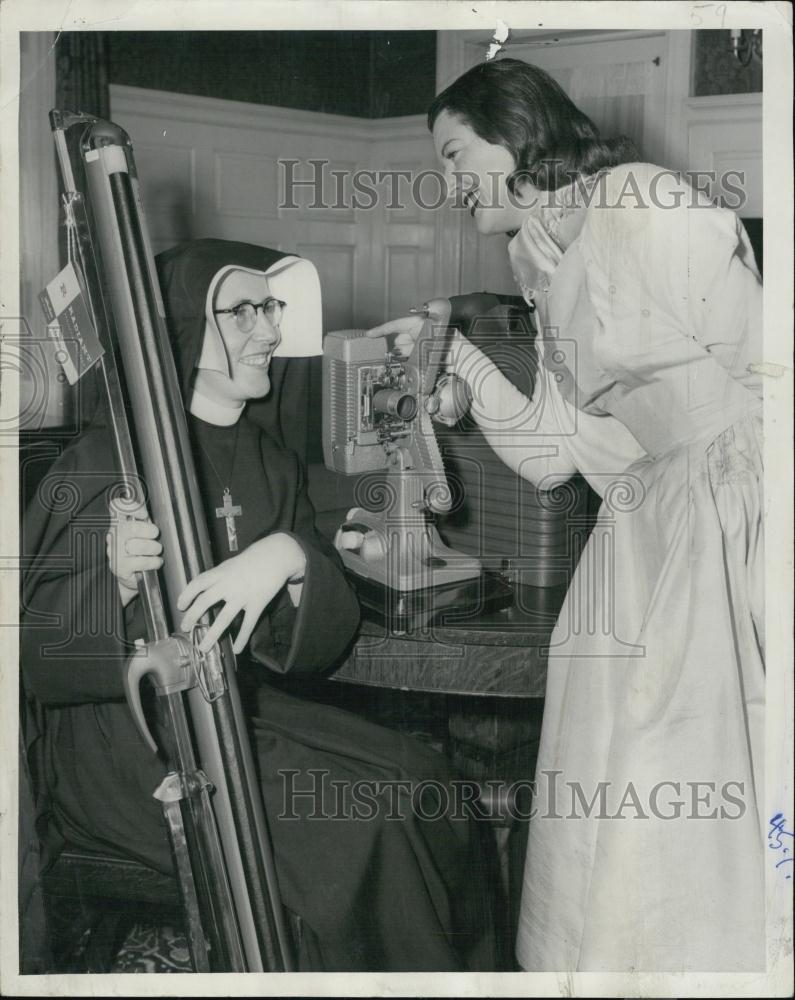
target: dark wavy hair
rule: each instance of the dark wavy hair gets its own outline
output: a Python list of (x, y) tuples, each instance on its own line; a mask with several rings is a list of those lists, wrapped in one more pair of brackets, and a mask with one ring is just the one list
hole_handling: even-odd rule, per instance
[(478, 64), (456, 80), (435, 98), (428, 111), (428, 126), (431, 130), (440, 113), (445, 111), (458, 117), (485, 141), (505, 147), (514, 157), (516, 169), (507, 182), (512, 192), (520, 179), (526, 179), (540, 190), (553, 190), (570, 182), (577, 176), (592, 174), (601, 169), (639, 159), (637, 149), (628, 137), (602, 139), (593, 121), (576, 107), (558, 84), (540, 68), (516, 59), (505, 58)]

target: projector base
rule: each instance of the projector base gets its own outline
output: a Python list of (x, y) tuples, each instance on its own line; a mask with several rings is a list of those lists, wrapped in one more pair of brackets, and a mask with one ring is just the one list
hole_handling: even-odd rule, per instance
[(401, 635), (432, 627), (454, 627), (473, 623), (482, 615), (512, 606), (514, 599), (513, 588), (500, 574), (486, 571), (476, 578), (457, 583), (445, 584), (428, 588), (399, 591), (373, 580), (364, 578), (348, 569), (347, 574), (355, 589), (365, 618), (383, 625), (393, 634)]

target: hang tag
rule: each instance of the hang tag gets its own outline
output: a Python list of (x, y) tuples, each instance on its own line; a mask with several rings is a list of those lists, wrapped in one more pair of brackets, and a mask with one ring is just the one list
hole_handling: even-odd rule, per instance
[(74, 266), (71, 261), (46, 287), (39, 295), (39, 300), (48, 323), (48, 334), (57, 344), (56, 356), (70, 384), (74, 385), (104, 354), (94, 323), (82, 292)]

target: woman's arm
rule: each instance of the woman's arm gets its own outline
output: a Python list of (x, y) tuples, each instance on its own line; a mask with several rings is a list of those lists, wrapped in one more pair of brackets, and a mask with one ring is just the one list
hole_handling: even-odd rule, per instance
[[(470, 412), (496, 454), (516, 473), (536, 485), (543, 481), (545, 490), (567, 480), (577, 472), (577, 465), (567, 447), (567, 441), (576, 428), (576, 419), (554, 386), (553, 381), (541, 362), (535, 375), (533, 397), (529, 398), (512, 384), (486, 355), (459, 332), (454, 332), (445, 367), (467, 383), (472, 399)], [(405, 354), (409, 354), (424, 322), (423, 316), (412, 315), (385, 323), (368, 331), (370, 337), (395, 336), (395, 345)]]
[(455, 333), (448, 357), (448, 369), (467, 383), (472, 397), (470, 412), (490, 445), (503, 462), (516, 473), (536, 485), (543, 482), (545, 490), (566, 481), (579, 470), (567, 443), (577, 431), (577, 417), (560, 395), (551, 376), (540, 360), (531, 399), (515, 387), (489, 358), (462, 335)]

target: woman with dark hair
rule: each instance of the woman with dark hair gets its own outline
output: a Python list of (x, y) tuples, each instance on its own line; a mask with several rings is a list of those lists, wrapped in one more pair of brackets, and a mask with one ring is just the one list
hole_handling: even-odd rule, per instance
[[(607, 141), (543, 71), (511, 58), (475, 66), (436, 98), (428, 116), (436, 150), (451, 186), (460, 191), (480, 233), (512, 235), (508, 250), (517, 283), (535, 311), (539, 366), (532, 398), (524, 397), (476, 347), (456, 332), (448, 366), (470, 384), (474, 416), (498, 456), (541, 489), (559, 486), (579, 471), (603, 499), (599, 517), (572, 581), (549, 647), (547, 688), (517, 944), (518, 961), (526, 970), (632, 971), (748, 971), (765, 968), (763, 829), (764, 624), (761, 415), (761, 282), (748, 239), (735, 214), (713, 204), (671, 171), (636, 161), (627, 140)], [(410, 342), (417, 333), (418, 318), (409, 316), (371, 331)]]
[(428, 128), (433, 130), (439, 116), (446, 112), (466, 122), (477, 135), (489, 144), (503, 147), (514, 158), (514, 170), (507, 178), (508, 189), (515, 192), (517, 181), (529, 182), (540, 190), (553, 190), (564, 185), (580, 175), (588, 176), (603, 168), (636, 159), (636, 149), (626, 136), (610, 140), (602, 139), (592, 121), (576, 107), (556, 82), (541, 69), (511, 58), (478, 65), (461, 77), (435, 98), (428, 111)]

